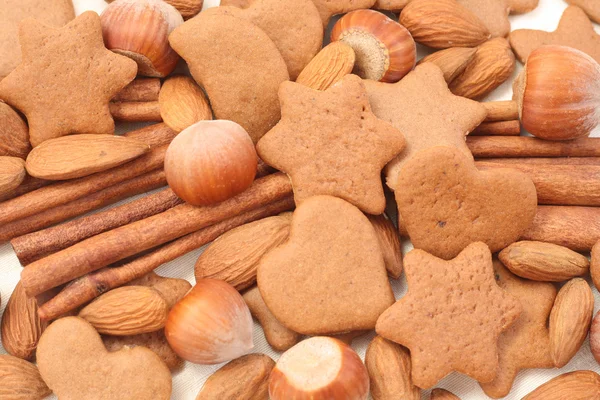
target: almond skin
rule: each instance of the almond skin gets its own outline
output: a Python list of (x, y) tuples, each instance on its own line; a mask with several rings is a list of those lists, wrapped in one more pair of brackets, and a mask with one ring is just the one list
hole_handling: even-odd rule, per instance
[(591, 256), (590, 271), (592, 279), (596, 288), (600, 291), (600, 241), (598, 241), (593, 247), (591, 251)]
[(545, 383), (523, 398), (522, 400), (588, 400), (600, 398), (600, 376), (592, 371), (583, 370), (563, 374)]
[(432, 390), (430, 400), (461, 400), (459, 397), (448, 391), (444, 389), (441, 389), (437, 388)]
[(477, 49), (468, 47), (454, 47), (435, 52), (421, 59), (418, 64), (426, 62), (431, 62), (437, 65), (442, 71), (445, 79), (447, 83), (452, 82), (456, 77), (462, 73), (475, 56)]
[(16, 357), (8, 355), (0, 355), (0, 398), (4, 400), (40, 400), (51, 394), (51, 391), (42, 379), (38, 370), (35, 365)]
[(561, 282), (587, 273), (590, 267), (590, 263), (586, 257), (565, 247), (549, 243), (533, 241), (520, 241), (512, 244), (500, 252), (498, 257), (507, 268), (517, 275), (524, 278), (538, 281)]
[(374, 228), (379, 241), (384, 258), (384, 262), (389, 276), (397, 280), (402, 274), (403, 265), (401, 243), (398, 231), (386, 215), (380, 215), (378, 216), (368, 216), (368, 217)]
[(348, 44), (337, 41), (331, 43), (320, 51), (298, 76), (296, 82), (317, 90), (324, 91), (340, 80), (346, 75), (351, 74), (355, 64), (355, 54), (353, 49)]
[(159, 94), (159, 103), (161, 116), (165, 124), (175, 131), (180, 132), (199, 121), (204, 120), (212, 120), (212, 111), (205, 94), (195, 81), (189, 77), (185, 76), (174, 76), (167, 79), (164, 83)]
[(164, 327), (168, 316), (168, 305), (159, 292), (152, 288), (141, 286), (126, 286), (109, 291), (102, 295), (81, 310), (79, 316), (94, 326), (99, 333), (118, 336), (134, 335), (156, 331)]
[(25, 159), (31, 149), (31, 146), (29, 142), (29, 133), (27, 125), (17, 112), (12, 109), (9, 105), (0, 101), (0, 156), (10, 156)]
[(7, 195), (15, 189), (22, 183), (26, 176), (25, 163), (22, 159), (16, 157), (0, 156), (0, 196)]
[(574, 278), (563, 286), (558, 293), (552, 310), (550, 316), (549, 328), (550, 338), (550, 352), (554, 363), (556, 367), (561, 368), (567, 364), (580, 349), (588, 333), (592, 320), (594, 304), (594, 297), (590, 288), (586, 281), (580, 278)]

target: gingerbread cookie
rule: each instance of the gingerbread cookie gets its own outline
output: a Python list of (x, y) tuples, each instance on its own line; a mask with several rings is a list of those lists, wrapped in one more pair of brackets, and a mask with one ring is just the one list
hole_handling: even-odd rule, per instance
[(318, 91), (293, 82), (282, 84), (279, 93), (282, 111), (282, 120), (261, 139), (256, 148), (260, 156), (269, 165), (288, 174), (292, 181), (297, 204), (314, 195), (329, 195), (339, 197), (355, 205), (365, 212), (372, 214), (382, 214), (385, 208), (385, 199), (380, 177), (381, 169), (405, 148), (404, 136), (391, 125), (377, 118), (372, 112), (362, 79), (355, 75), (347, 75), (338, 83), (325, 91)]
[(404, 134), (407, 143), (406, 148), (402, 153), (386, 166), (385, 170), (387, 185), (394, 191), (397, 186), (399, 173), (404, 163), (421, 150), (436, 146), (451, 146), (457, 148), (468, 158), (473, 159), (465, 141), (466, 135), (480, 124), (487, 117), (486, 109), (478, 102), (456, 96), (451, 93), (440, 69), (431, 63), (425, 63), (418, 66), (400, 81), (394, 84), (390, 84), (371, 81), (365, 81), (370, 103), (374, 114), (378, 117), (389, 122)]
[(535, 9), (539, 5), (539, 0), (509, 0), (509, 4), (510, 10), (512, 14), (521, 14), (529, 12)]
[(499, 363), (498, 373), (495, 379), (488, 383), (482, 383), (481, 387), (487, 395), (493, 398), (501, 398), (508, 395), (519, 370), (530, 368), (553, 368), (554, 364), (550, 355), (550, 342), (547, 324), (557, 291), (553, 284), (522, 279), (513, 274), (498, 260), (494, 260), (494, 269), (497, 283), (505, 291), (519, 300), (523, 310), (520, 317), (509, 329), (502, 333), (498, 341)]
[(484, 241), (494, 253), (517, 240), (531, 224), (537, 210), (537, 198), (535, 186), (528, 176), (515, 170), (507, 169), (498, 169), (487, 171), (478, 171), (472, 161), (455, 148), (443, 147), (435, 147), (416, 154), (401, 170), (396, 195), (399, 210), (414, 247), (425, 250), (438, 257), (445, 259), (451, 259), (457, 255), (469, 244), (476, 241)]
[(127, 348), (111, 353), (106, 350), (98, 333), (89, 323), (79, 317), (66, 317), (57, 320), (46, 329), (39, 342), (37, 350), (37, 361), (41, 376), (58, 398), (95, 400), (106, 399), (116, 400), (123, 399), (170, 399), (172, 382), (170, 371), (155, 353), (144, 347)]
[(566, 0), (569, 4), (580, 7), (589, 17), (592, 20), (597, 23), (600, 23), (600, 3), (596, 0)]
[(548, 45), (561, 45), (571, 47), (577, 49), (586, 53), (600, 63), (600, 34), (596, 33), (593, 25), (582, 9), (574, 6), (569, 6), (564, 12), (562, 16), (557, 29), (553, 32), (547, 32), (538, 30), (524, 29), (515, 30), (509, 35), (509, 40), (516, 57), (523, 63), (525, 63), (530, 53), (541, 46)]
[(376, 324), (376, 332), (385, 338), (409, 348), (412, 362), (412, 378), (415, 385), (424, 389), (431, 387), (452, 371), (463, 373), (481, 382), (490, 382), (496, 375), (498, 364), (498, 336), (510, 327), (519, 316), (521, 309), (519, 301), (499, 287), (495, 282), (491, 252), (484, 243), (477, 242), (470, 245), (453, 260), (445, 261), (420, 250), (413, 250), (405, 257), (405, 271), (408, 288), (407, 294), (381, 315)]
[(0, 4), (0, 20), (3, 22), (0, 25), (0, 80), (6, 76), (16, 68), (21, 61), (21, 48), (19, 44), (19, 25), (22, 20), (29, 18), (33, 18), (42, 23), (57, 27), (63, 26), (76, 17), (71, 0), (3, 0)]
[(493, 37), (505, 37), (510, 33), (511, 27), (508, 17), (510, 9), (509, 0), (456, 0), (481, 20)]
[(36, 146), (48, 139), (75, 133), (114, 134), (114, 122), (109, 110), (109, 102), (116, 94), (135, 78), (137, 71), (137, 64), (132, 60), (107, 50), (104, 46), (99, 16), (94, 12), (85, 12), (63, 28), (55, 28), (44, 25), (33, 19), (27, 19), (22, 22), (20, 29), (20, 39), (23, 55), (23, 61), (16, 69), (0, 82), (0, 98), (22, 111), (28, 119), (31, 145)]
[(294, 212), (289, 240), (263, 257), (258, 268), (258, 286), (264, 301), (277, 320), (294, 332), (311, 335), (334, 334), (360, 330), (373, 329), (380, 314), (394, 302), (394, 296), (388, 280), (379, 243), (373, 227), (366, 216), (348, 202), (331, 196), (314, 196), (304, 201)]
[(169, 38), (171, 45), (187, 62), (194, 78), (206, 91), (216, 118), (234, 121), (246, 129), (255, 143), (280, 120), (280, 108), (277, 93), (281, 83), (289, 79), (287, 67), (277, 47), (264, 31), (246, 19), (227, 15), (203, 12), (183, 24), (172, 32)]
[(380, 10), (386, 10), (396, 12), (398, 12), (406, 6), (411, 0), (377, 0), (372, 8)]
[(368, 9), (374, 6), (376, 0), (312, 0), (319, 11), (324, 26), (327, 26), (331, 17), (338, 14), (342, 14), (359, 9)]

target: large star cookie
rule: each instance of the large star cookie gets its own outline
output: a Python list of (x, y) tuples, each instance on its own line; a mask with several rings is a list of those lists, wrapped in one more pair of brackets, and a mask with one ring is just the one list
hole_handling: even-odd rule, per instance
[(440, 68), (431, 63), (424, 63), (408, 74), (399, 82), (392, 84), (370, 81), (365, 81), (370, 103), (374, 114), (378, 117), (389, 122), (404, 134), (407, 144), (406, 149), (385, 167), (387, 184), (392, 190), (396, 189), (399, 173), (404, 163), (419, 151), (435, 146), (451, 146), (457, 148), (469, 159), (473, 158), (465, 142), (466, 135), (478, 126), (486, 117), (487, 111), (480, 103), (451, 94)]
[(494, 278), (491, 252), (485, 244), (478, 242), (470, 245), (453, 260), (445, 261), (420, 250), (413, 250), (405, 257), (405, 270), (408, 287), (407, 294), (381, 315), (377, 322), (376, 331), (380, 335), (410, 349), (412, 364), (412, 376), (414, 384), (424, 389), (431, 387), (448, 374), (455, 371), (465, 374), (481, 382), (490, 382), (496, 375), (498, 364), (498, 336), (510, 327), (519, 316), (522, 308), (518, 301), (498, 286)]
[(570, 4), (582, 8), (590, 18), (596, 23), (600, 23), (600, 2), (597, 0), (565, 0)]
[(33, 19), (27, 19), (22, 22), (20, 29), (20, 38), (23, 60), (18, 67), (0, 82), (0, 98), (17, 108), (26, 115), (29, 124), (31, 144), (35, 146), (48, 139), (75, 133), (114, 134), (114, 122), (109, 110), (109, 102), (116, 94), (135, 78), (137, 71), (137, 65), (133, 60), (109, 51), (104, 46), (99, 16), (94, 12), (85, 12), (63, 28), (56, 28), (44, 25)]
[(282, 111), (281, 121), (258, 142), (257, 149), (260, 157), (268, 164), (288, 174), (292, 181), (296, 202), (300, 203), (309, 197), (324, 194), (343, 198), (369, 214), (381, 214), (386, 206), (380, 174), (383, 167), (404, 149), (405, 143), (403, 135), (391, 125), (377, 118), (372, 112), (362, 79), (354, 75), (348, 75), (337, 84), (325, 91), (317, 91), (293, 82), (285, 82), (281, 85), (279, 93)]
[(481, 20), (493, 37), (504, 37), (509, 34), (511, 27), (510, 22), (508, 17), (510, 9), (509, 2), (508, 0), (459, 0), (457, 1), (470, 11)]

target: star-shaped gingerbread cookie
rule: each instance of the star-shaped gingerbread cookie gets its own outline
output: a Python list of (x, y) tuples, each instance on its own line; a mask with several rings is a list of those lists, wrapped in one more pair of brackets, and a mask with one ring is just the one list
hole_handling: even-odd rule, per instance
[(510, 22), (508, 17), (510, 9), (508, 0), (458, 0), (458, 2), (473, 13), (477, 17), (481, 20), (493, 37), (504, 37), (509, 34), (511, 27)]
[(258, 142), (257, 149), (260, 156), (267, 164), (288, 174), (291, 179), (297, 204), (314, 195), (330, 195), (344, 199), (369, 214), (381, 214), (386, 206), (380, 174), (383, 167), (404, 149), (405, 141), (402, 133), (388, 123), (377, 118), (372, 112), (362, 79), (355, 75), (347, 75), (337, 84), (325, 91), (317, 91), (300, 84), (289, 82), (282, 83), (279, 92), (282, 115), (281, 121)]
[(481, 387), (487, 395), (493, 398), (502, 398), (509, 394), (516, 376), (520, 369), (537, 368), (550, 368), (554, 367), (550, 352), (550, 339), (547, 324), (557, 291), (553, 283), (530, 281), (518, 277), (505, 268), (499, 260), (494, 260), (494, 269), (498, 285), (508, 293), (519, 300), (523, 310), (518, 320), (507, 330), (501, 334), (498, 341), (499, 363), (498, 373), (495, 379), (488, 383), (482, 383)]
[(313, 1), (321, 16), (324, 26), (327, 26), (332, 16), (339, 14), (347, 13), (354, 10), (361, 9), (369, 9), (375, 4), (376, 0), (313, 0)]
[(380, 336), (409, 348), (412, 361), (412, 376), (414, 384), (424, 389), (432, 387), (445, 376), (454, 371), (465, 374), (481, 382), (490, 382), (496, 375), (498, 364), (498, 336), (513, 324), (521, 312), (519, 301), (499, 287), (495, 281), (491, 253), (485, 243), (477, 242), (470, 245), (453, 260), (445, 261), (420, 250), (413, 250), (405, 257), (405, 270), (408, 287), (407, 294), (381, 315), (377, 321), (376, 330)]
[(593, 25), (583, 10), (578, 7), (570, 6), (564, 11), (557, 29), (553, 32), (549, 32), (537, 30), (521, 29), (511, 32), (509, 39), (511, 45), (517, 57), (521, 62), (525, 63), (530, 53), (541, 46), (548, 45), (561, 45), (571, 47), (577, 49), (586, 53), (600, 63), (600, 35), (595, 32)]
[(539, 0), (509, 0), (510, 10), (512, 14), (521, 14), (529, 12), (535, 9), (539, 5)]
[(406, 150), (388, 164), (385, 169), (387, 184), (394, 191), (398, 181), (398, 175), (404, 163), (419, 151), (436, 146), (451, 146), (457, 148), (470, 159), (473, 159), (465, 140), (466, 135), (474, 129), (486, 118), (487, 112), (480, 103), (451, 94), (440, 68), (431, 63), (424, 63), (408, 74), (399, 82), (392, 84), (370, 81), (365, 81), (370, 103), (374, 113), (378, 117), (389, 122), (404, 134), (407, 144)]
[(75, 133), (110, 134), (114, 133), (114, 122), (109, 110), (109, 101), (137, 75), (137, 64), (131, 59), (114, 53), (106, 49), (103, 42), (100, 18), (95, 12), (85, 12), (61, 29), (44, 25), (33, 19), (24, 20), (20, 27), (20, 40), (22, 51), (22, 63), (4, 79), (0, 82), (0, 98), (21, 111), (26, 115), (29, 124), (31, 144), (35, 146), (48, 139)]
[(596, 23), (600, 23), (600, 2), (597, 0), (567, 0), (567, 3), (582, 8), (585, 13)]

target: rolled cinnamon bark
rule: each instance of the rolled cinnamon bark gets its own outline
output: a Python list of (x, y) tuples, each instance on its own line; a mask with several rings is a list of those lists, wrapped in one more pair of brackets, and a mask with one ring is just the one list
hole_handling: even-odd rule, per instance
[(480, 103), (487, 109), (487, 114), (486, 121), (490, 122), (494, 121), (498, 121), (519, 120), (519, 112), (517, 104), (515, 101), (497, 101), (495, 102), (484, 102)]
[(199, 230), (158, 248), (152, 252), (120, 266), (102, 269), (84, 276), (70, 283), (57, 295), (41, 307), (39, 312), (43, 319), (52, 320), (92, 300), (106, 291), (122, 286), (141, 277), (165, 263), (171, 261), (212, 241), (224, 233), (238, 226), (292, 209), (294, 205), (293, 197), (289, 196), (283, 199), (225, 220), (216, 224)]
[(158, 101), (152, 101), (150, 102), (113, 102), (109, 103), (110, 111), (115, 120), (125, 122), (158, 122), (163, 121), (160, 112), (160, 107)]
[[(101, 233), (148, 217), (165, 211), (175, 206), (183, 203), (171, 189), (165, 189), (159, 192), (111, 209), (49, 228), (12, 239), (11, 244), (21, 264), (25, 266), (44, 257), (73, 245), (80, 241)], [(162, 171), (158, 171), (162, 177), (160, 181), (161, 186), (166, 183)]]
[(521, 131), (521, 126), (519, 120), (507, 120), (509, 121), (485, 122), (479, 125), (474, 131), (469, 134), (472, 136), (516, 136), (520, 135)]
[(600, 138), (585, 138), (569, 141), (550, 141), (529, 137), (520, 137), (484, 136), (486, 137), (469, 136), (467, 139), (467, 144), (475, 158), (514, 157), (600, 157)]
[(186, 204), (180, 205), (162, 213), (115, 229), (90, 238), (35, 262), (24, 268), (20, 277), (29, 296), (34, 296), (49, 289), (139, 253), (240, 214), (284, 198), (292, 194), (290, 179), (280, 172), (256, 180), (251, 187), (239, 195), (216, 205), (203, 207), (196, 207)]
[(119, 92), (112, 100), (114, 102), (143, 102), (158, 101), (158, 99), (161, 87), (161, 82), (159, 78), (137, 78)]
[(14, 190), (4, 195), (0, 196), (0, 202), (1, 202), (17, 197), (53, 183), (53, 181), (37, 178), (27, 175), (24, 181)]
[(548, 165), (546, 164), (555, 165), (600, 165), (600, 157), (557, 157), (553, 158), (541, 157), (530, 157), (528, 158), (487, 158), (477, 159), (476, 161), (488, 162), (506, 165), (508, 167), (513, 164), (537, 164)]

